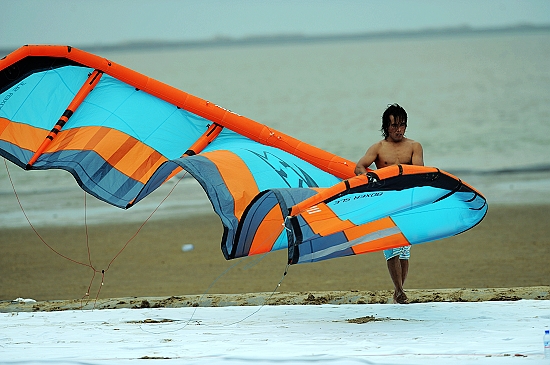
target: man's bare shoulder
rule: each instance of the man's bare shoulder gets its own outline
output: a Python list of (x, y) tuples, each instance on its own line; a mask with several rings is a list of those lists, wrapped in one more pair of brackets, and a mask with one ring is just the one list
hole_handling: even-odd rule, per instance
[[(394, 143), (397, 145), (405, 146), (408, 148), (415, 149), (422, 148), (422, 146), (420, 142), (413, 140), (409, 138), (403, 138), (400, 142)], [(392, 142), (385, 141), (389, 144), (392, 144)]]
[(416, 144), (420, 144), (420, 143), (412, 139), (408, 138), (404, 137), (406, 138), (403, 138), (402, 142), (413, 145)]
[(386, 141), (383, 139), (379, 141), (374, 143), (370, 148), (377, 149), (378, 149), (383, 146), (383, 145)]
[(409, 139), (409, 141), (411, 148), (415, 151), (422, 151), (423, 149), (423, 148), (420, 142), (413, 140)]

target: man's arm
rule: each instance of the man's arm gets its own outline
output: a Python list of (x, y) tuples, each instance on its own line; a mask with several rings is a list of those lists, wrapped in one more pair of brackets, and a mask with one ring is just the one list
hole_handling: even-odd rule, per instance
[(365, 154), (358, 162), (356, 165), (355, 170), (355, 174), (358, 175), (363, 174), (367, 172), (369, 167), (376, 159), (378, 155), (378, 148), (379, 144), (377, 143), (376, 143), (369, 148)]
[(415, 165), (424, 166), (423, 153), (423, 149), (421, 144), (417, 142), (416, 141), (413, 145), (412, 164), (413, 165)]

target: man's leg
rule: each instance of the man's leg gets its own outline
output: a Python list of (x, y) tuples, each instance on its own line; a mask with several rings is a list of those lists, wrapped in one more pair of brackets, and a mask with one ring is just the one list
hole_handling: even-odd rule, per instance
[(387, 264), (390, 275), (394, 285), (394, 292), (393, 299), (395, 303), (404, 304), (408, 303), (408, 299), (404, 291), (403, 287), (406, 277), (408, 273), (408, 260), (401, 260), (398, 255), (387, 260)]
[(400, 259), (401, 269), (402, 282), (402, 286), (404, 286), (405, 281), (408, 274), (409, 264), (409, 260), (407, 259)]

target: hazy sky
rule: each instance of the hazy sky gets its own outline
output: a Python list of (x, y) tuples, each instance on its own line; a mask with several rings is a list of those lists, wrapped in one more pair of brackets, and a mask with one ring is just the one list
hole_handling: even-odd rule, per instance
[(550, 0), (331, 0), (195, 0), (41, 0), (0, 0), (0, 49), (17, 48), (25, 44), (64, 44), (80, 47), (90, 45), (140, 40), (198, 40), (221, 36), (238, 38), (253, 35), (292, 34), (299, 33), (309, 35), (415, 29), (467, 25), (475, 27), (491, 27), (525, 23), (550, 25)]

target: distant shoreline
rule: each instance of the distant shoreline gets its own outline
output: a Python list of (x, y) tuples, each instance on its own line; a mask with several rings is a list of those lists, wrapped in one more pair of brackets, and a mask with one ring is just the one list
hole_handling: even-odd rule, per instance
[[(418, 38), (481, 35), (493, 35), (509, 33), (519, 33), (550, 32), (550, 25), (538, 25), (524, 24), (514, 26), (487, 28), (475, 28), (468, 26), (441, 28), (430, 28), (417, 30), (373, 32), (343, 34), (325, 35), (285, 34), (259, 36), (252, 36), (240, 38), (222, 37), (216, 37), (211, 39), (197, 40), (167, 41), (138, 41), (99, 45), (70, 45), (77, 48), (94, 53), (111, 51), (124, 52), (178, 48), (194, 49), (239, 46), (276, 45), (291, 44), (301, 44), (331, 42), (371, 40), (406, 39)], [(0, 49), (0, 58), (16, 50), (10, 48)]]

